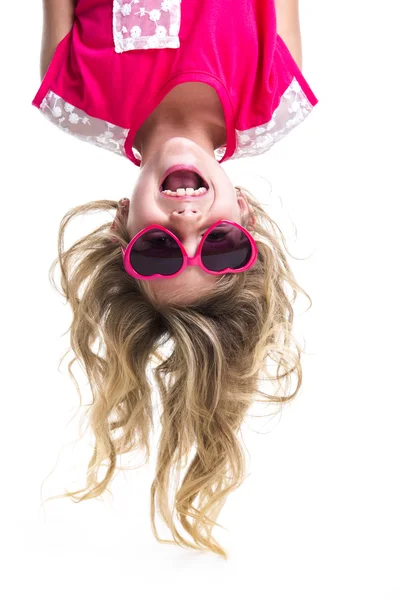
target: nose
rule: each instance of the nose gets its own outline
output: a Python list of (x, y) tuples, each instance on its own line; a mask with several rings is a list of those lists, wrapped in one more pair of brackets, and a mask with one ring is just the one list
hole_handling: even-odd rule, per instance
[(183, 207), (176, 210), (171, 214), (171, 223), (176, 230), (177, 234), (187, 253), (190, 257), (194, 256), (201, 239), (200, 227), (200, 223), (202, 220), (202, 212), (192, 207)]
[(201, 213), (197, 208), (191, 207), (183, 207), (173, 211), (173, 216), (178, 219), (185, 220), (189, 218), (195, 220), (199, 220), (201, 217)]
[(184, 207), (174, 210), (170, 217), (172, 225), (176, 227), (182, 235), (198, 230), (202, 219), (202, 215), (201, 211), (196, 208), (192, 207)]

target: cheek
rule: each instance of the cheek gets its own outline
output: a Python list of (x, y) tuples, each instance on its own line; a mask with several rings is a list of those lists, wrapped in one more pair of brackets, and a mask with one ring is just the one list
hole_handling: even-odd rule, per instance
[(241, 218), (240, 217), (240, 207), (238, 203), (237, 202), (236, 198), (235, 198), (228, 200), (230, 201), (225, 204), (226, 214), (226, 215), (230, 215), (230, 217), (226, 217), (236, 221)]
[(157, 222), (154, 213), (151, 209), (151, 201), (147, 205), (146, 199), (142, 197), (139, 202), (133, 200), (132, 204), (130, 208), (128, 219), (128, 230), (131, 236), (135, 235), (137, 233), (145, 227), (154, 222)]

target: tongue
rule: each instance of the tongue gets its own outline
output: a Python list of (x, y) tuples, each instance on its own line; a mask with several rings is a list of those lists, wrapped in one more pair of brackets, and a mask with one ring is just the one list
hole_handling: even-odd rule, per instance
[(164, 189), (168, 189), (175, 192), (178, 188), (190, 188), (197, 189), (199, 186), (199, 176), (192, 171), (176, 171), (169, 175), (168, 175), (164, 182), (163, 187)]

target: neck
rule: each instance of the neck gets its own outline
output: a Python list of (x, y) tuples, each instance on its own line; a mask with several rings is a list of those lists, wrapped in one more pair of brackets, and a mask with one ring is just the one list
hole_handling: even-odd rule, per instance
[(225, 143), (221, 138), (217, 131), (213, 131), (208, 127), (201, 127), (198, 122), (186, 123), (164, 123), (155, 124), (135, 137), (134, 145), (140, 153), (142, 157), (142, 164), (144, 165), (153, 153), (157, 151), (159, 147), (172, 137), (185, 137), (195, 142), (213, 157), (214, 155), (214, 150)]
[(222, 107), (214, 91), (210, 99), (210, 91), (207, 86), (194, 87), (193, 84), (185, 84), (178, 89), (174, 89), (151, 114), (137, 131), (133, 145), (141, 153), (143, 165), (158, 148), (169, 139), (175, 137), (185, 137), (197, 143), (208, 153), (214, 157), (214, 150), (226, 143), (226, 137), (225, 122)]

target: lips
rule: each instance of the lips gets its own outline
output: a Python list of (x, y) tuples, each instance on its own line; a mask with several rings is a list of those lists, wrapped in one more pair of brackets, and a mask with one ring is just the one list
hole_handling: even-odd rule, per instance
[[(205, 185), (201, 187), (206, 187), (208, 192), (209, 187), (210, 187), (207, 181), (202, 174), (197, 168), (192, 165), (177, 164), (171, 167), (165, 172), (161, 180), (159, 189), (162, 193), (162, 187), (165, 180), (170, 174), (176, 171), (191, 171), (197, 174), (201, 178)], [(181, 198), (192, 197), (190, 196), (179, 196)]]

